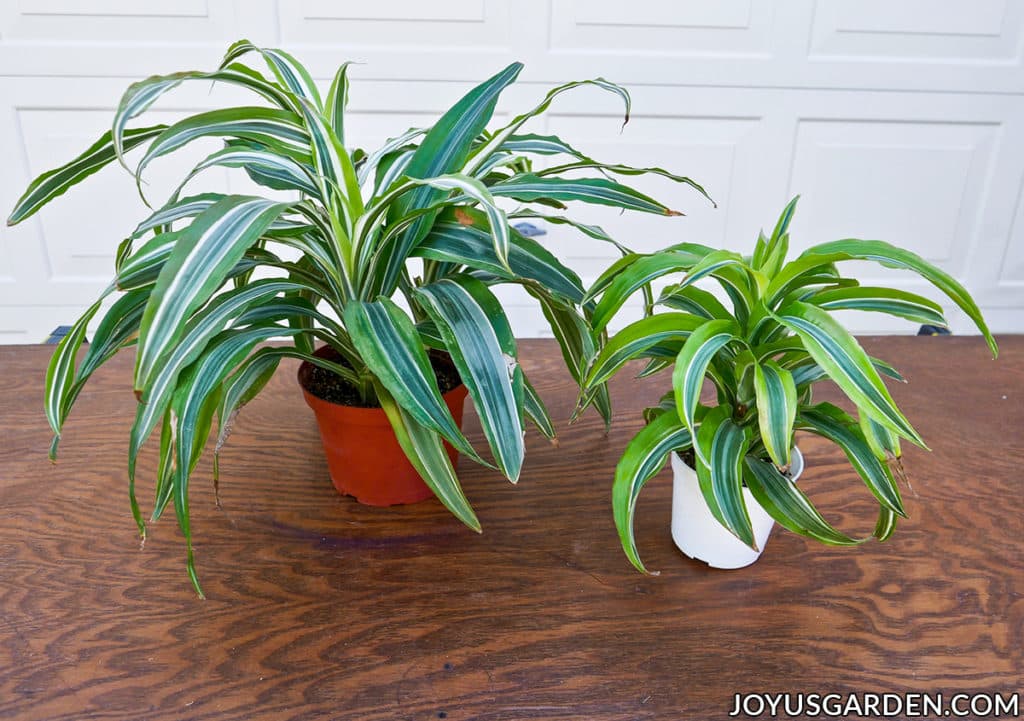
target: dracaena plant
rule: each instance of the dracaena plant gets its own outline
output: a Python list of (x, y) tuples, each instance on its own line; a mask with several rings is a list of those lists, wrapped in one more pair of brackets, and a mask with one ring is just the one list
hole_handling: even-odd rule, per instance
[[(886, 267), (913, 270), (949, 297), (977, 324), (995, 357), (998, 349), (974, 301), (959, 282), (913, 253), (882, 241), (846, 239), (816, 245), (787, 261), (788, 228), (797, 202), (795, 198), (784, 210), (770, 237), (760, 234), (751, 256), (684, 242), (650, 255), (629, 254), (607, 269), (587, 295), (599, 299), (593, 313), (594, 328), (600, 333), (631, 295), (663, 276), (681, 272), (681, 280), (664, 288), (655, 302), (667, 312), (651, 312), (611, 336), (593, 359), (583, 383), (583, 399), (631, 360), (645, 359), (642, 377), (671, 368), (671, 389), (656, 407), (645, 409), (646, 426), (630, 441), (616, 468), (613, 489), (614, 517), (623, 549), (636, 569), (646, 572), (635, 545), (633, 527), (637, 498), (646, 482), (662, 468), (670, 452), (691, 451), (701, 492), (713, 516), (743, 543), (756, 546), (742, 491), (744, 485), (777, 522), (790, 530), (832, 545), (853, 545), (868, 539), (853, 538), (832, 527), (786, 474), (797, 429), (821, 436), (838, 445), (879, 503), (879, 518), (872, 537), (885, 541), (905, 513), (896, 479), (902, 475), (900, 439), (925, 447), (923, 441), (893, 401), (881, 376), (902, 380), (898, 372), (884, 361), (869, 356), (856, 340), (831, 314), (837, 310), (877, 311), (924, 324), (946, 326), (941, 306), (926, 297), (893, 288), (863, 286), (839, 273), (838, 264), (851, 260), (874, 261)], [(830, 403), (813, 403), (812, 388), (819, 381), (832, 380), (856, 408), (855, 416)], [(714, 386), (716, 402), (708, 406), (700, 401), (705, 378)], [(702, 281), (720, 285), (727, 303), (697, 284)]]
[[(133, 168), (141, 196), (143, 171), (153, 161), (202, 138), (221, 138), (224, 146), (198, 164), (166, 202), (148, 215), (117, 248), (114, 280), (56, 349), (46, 379), (46, 414), (55, 433), (52, 455), (71, 407), (91, 374), (123, 347), (136, 346), (133, 386), (139, 401), (130, 437), (128, 472), (131, 508), (144, 538), (145, 526), (135, 494), (136, 460), (146, 439), (159, 428), (160, 448), (153, 519), (172, 503), (188, 547), (188, 571), (195, 585), (187, 485), (209, 436), (216, 433), (218, 450), (234, 413), (262, 389), (283, 357), (304, 359), (335, 373), (357, 390), (363, 403), (383, 407), (407, 456), (439, 499), (470, 528), (480, 528), (443, 447), (443, 439), (474, 460), (491, 465), (466, 441), (443, 401), (426, 353), (431, 347), (448, 352), (476, 407), (495, 468), (515, 482), (524, 456), (524, 419), (530, 419), (549, 437), (555, 434), (548, 413), (518, 364), (510, 325), (490, 286), (501, 283), (521, 284), (541, 305), (577, 381), (594, 349), (587, 321), (590, 311), (578, 276), (544, 248), (511, 227), (517, 218), (540, 218), (574, 227), (590, 238), (615, 243), (601, 228), (578, 223), (561, 212), (570, 200), (662, 215), (679, 213), (613, 178), (652, 173), (704, 191), (689, 179), (660, 170), (596, 162), (557, 137), (522, 134), (524, 123), (545, 112), (558, 94), (586, 84), (621, 97), (628, 120), (629, 96), (623, 88), (598, 78), (553, 88), (540, 103), (496, 130), (486, 130), (500, 93), (518, 78), (522, 65), (516, 62), (470, 91), (430, 127), (412, 129), (371, 152), (353, 146), (345, 128), (349, 63), (340, 66), (324, 97), (306, 69), (287, 53), (241, 41), (230, 47), (219, 69), (151, 77), (127, 88), (107, 132), (79, 157), (33, 181), (8, 220), (17, 224), (94, 172), (137, 148), (144, 152)], [(240, 87), (253, 93), (254, 104), (199, 113), (170, 125), (130, 126), (159, 97), (187, 80), (207, 80)], [(289, 193), (264, 197), (184, 192), (206, 168), (241, 168), (260, 186)], [(338, 352), (338, 362), (311, 355), (317, 340)], [(87, 326), (100, 316), (85, 356), (75, 365)], [(270, 74), (239, 62), (251, 56), (263, 61)], [(608, 417), (607, 395), (597, 392), (596, 407)], [(535, 170), (537, 155), (562, 159)], [(290, 338), (286, 346), (266, 346), (264, 340)]]

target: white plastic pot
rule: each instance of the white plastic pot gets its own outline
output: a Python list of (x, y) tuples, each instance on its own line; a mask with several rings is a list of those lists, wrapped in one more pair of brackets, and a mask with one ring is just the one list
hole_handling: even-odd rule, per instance
[[(774, 525), (774, 519), (762, 508), (748, 488), (744, 487), (742, 492), (752, 525), (757, 546), (757, 551), (746, 545), (719, 523), (708, 508), (699, 487), (696, 472), (684, 463), (676, 453), (671, 453), (671, 463), (674, 474), (674, 483), (671, 526), (673, 539), (678, 548), (688, 557), (703, 561), (713, 568), (730, 569), (745, 567), (755, 562), (761, 555)], [(792, 482), (796, 482), (804, 467), (803, 455), (794, 447), (791, 466)]]

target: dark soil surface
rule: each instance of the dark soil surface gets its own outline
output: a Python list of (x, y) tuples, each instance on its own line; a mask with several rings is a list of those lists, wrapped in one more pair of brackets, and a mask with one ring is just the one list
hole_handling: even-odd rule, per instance
[[(308, 374), (304, 374), (302, 383), (306, 390), (321, 399), (342, 405), (357, 407), (380, 407), (375, 398), (368, 403), (362, 400), (356, 388), (331, 371), (312, 365)], [(449, 358), (439, 352), (431, 351), (429, 356), (441, 393), (444, 394), (461, 384), (461, 379)], [(344, 359), (336, 355), (325, 357), (334, 362), (350, 367)]]

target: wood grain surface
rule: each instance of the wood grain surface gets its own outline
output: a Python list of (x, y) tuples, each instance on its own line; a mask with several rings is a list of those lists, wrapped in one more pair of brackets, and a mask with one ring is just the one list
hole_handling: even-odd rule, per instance
[[(45, 460), (50, 437), (41, 406), (43, 376), (51, 347), (0, 347), (0, 719), (487, 719), (722, 719), (733, 707), (733, 694), (752, 692), (1019, 692), (1024, 671), (1024, 488), (1024, 337), (1004, 337), (1000, 359), (992, 361), (978, 337), (880, 337), (862, 339), (870, 352), (898, 365), (910, 381), (892, 393), (934, 451), (909, 448), (905, 458), (912, 488), (903, 490), (909, 515), (890, 542), (849, 549), (825, 547), (777, 528), (760, 562), (744, 570), (715, 572), (675, 551), (669, 532), (671, 480), (668, 468), (650, 483), (639, 501), (637, 533), (642, 556), (658, 578), (635, 573), (620, 550), (610, 511), (610, 484), (616, 459), (641, 422), (639, 410), (658, 398), (667, 380), (618, 378), (612, 387), (618, 418), (607, 436), (595, 415), (568, 427), (574, 393), (552, 341), (523, 341), (523, 365), (560, 422), (557, 448), (531, 430), (522, 480), (514, 487), (484, 468), (462, 462), (460, 477), (485, 529), (481, 536), (466, 530), (435, 501), (391, 509), (369, 508), (337, 495), (329, 481), (312, 414), (301, 399), (293, 365), (284, 365), (265, 392), (244, 411), (221, 458), (223, 511), (215, 509), (207, 458), (193, 481), (192, 505), (198, 569), (209, 599), (198, 601), (184, 572), (184, 546), (171, 517), (156, 523), (140, 551), (126, 497), (125, 459), (134, 399), (129, 386), (132, 357), (126, 353), (96, 374), (71, 416), (56, 466)], [(802, 484), (830, 520), (849, 531), (870, 531), (874, 502), (837, 449), (809, 436), (799, 441), (808, 463)], [(141, 468), (143, 498), (151, 496), (155, 461), (151, 447)], [(467, 432), (472, 442), (483, 442), (477, 418), (467, 407)], [(838, 400), (827, 388), (817, 398)]]

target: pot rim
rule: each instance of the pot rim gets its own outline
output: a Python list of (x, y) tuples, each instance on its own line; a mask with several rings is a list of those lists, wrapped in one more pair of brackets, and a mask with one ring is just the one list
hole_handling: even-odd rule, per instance
[[(339, 403), (319, 397), (308, 389), (308, 377), (315, 365), (307, 360), (303, 360), (295, 374), (307, 404), (315, 411), (321, 410), (330, 413), (343, 413), (347, 417), (345, 422), (360, 425), (391, 425), (382, 406), (359, 406)], [(444, 400), (453, 400), (457, 402), (469, 394), (465, 384), (461, 383), (441, 395)], [(330, 345), (323, 345), (314, 351), (313, 355), (319, 357), (341, 357)], [(455, 364), (447, 359), (453, 369)], [(437, 350), (438, 354), (444, 353)]]

